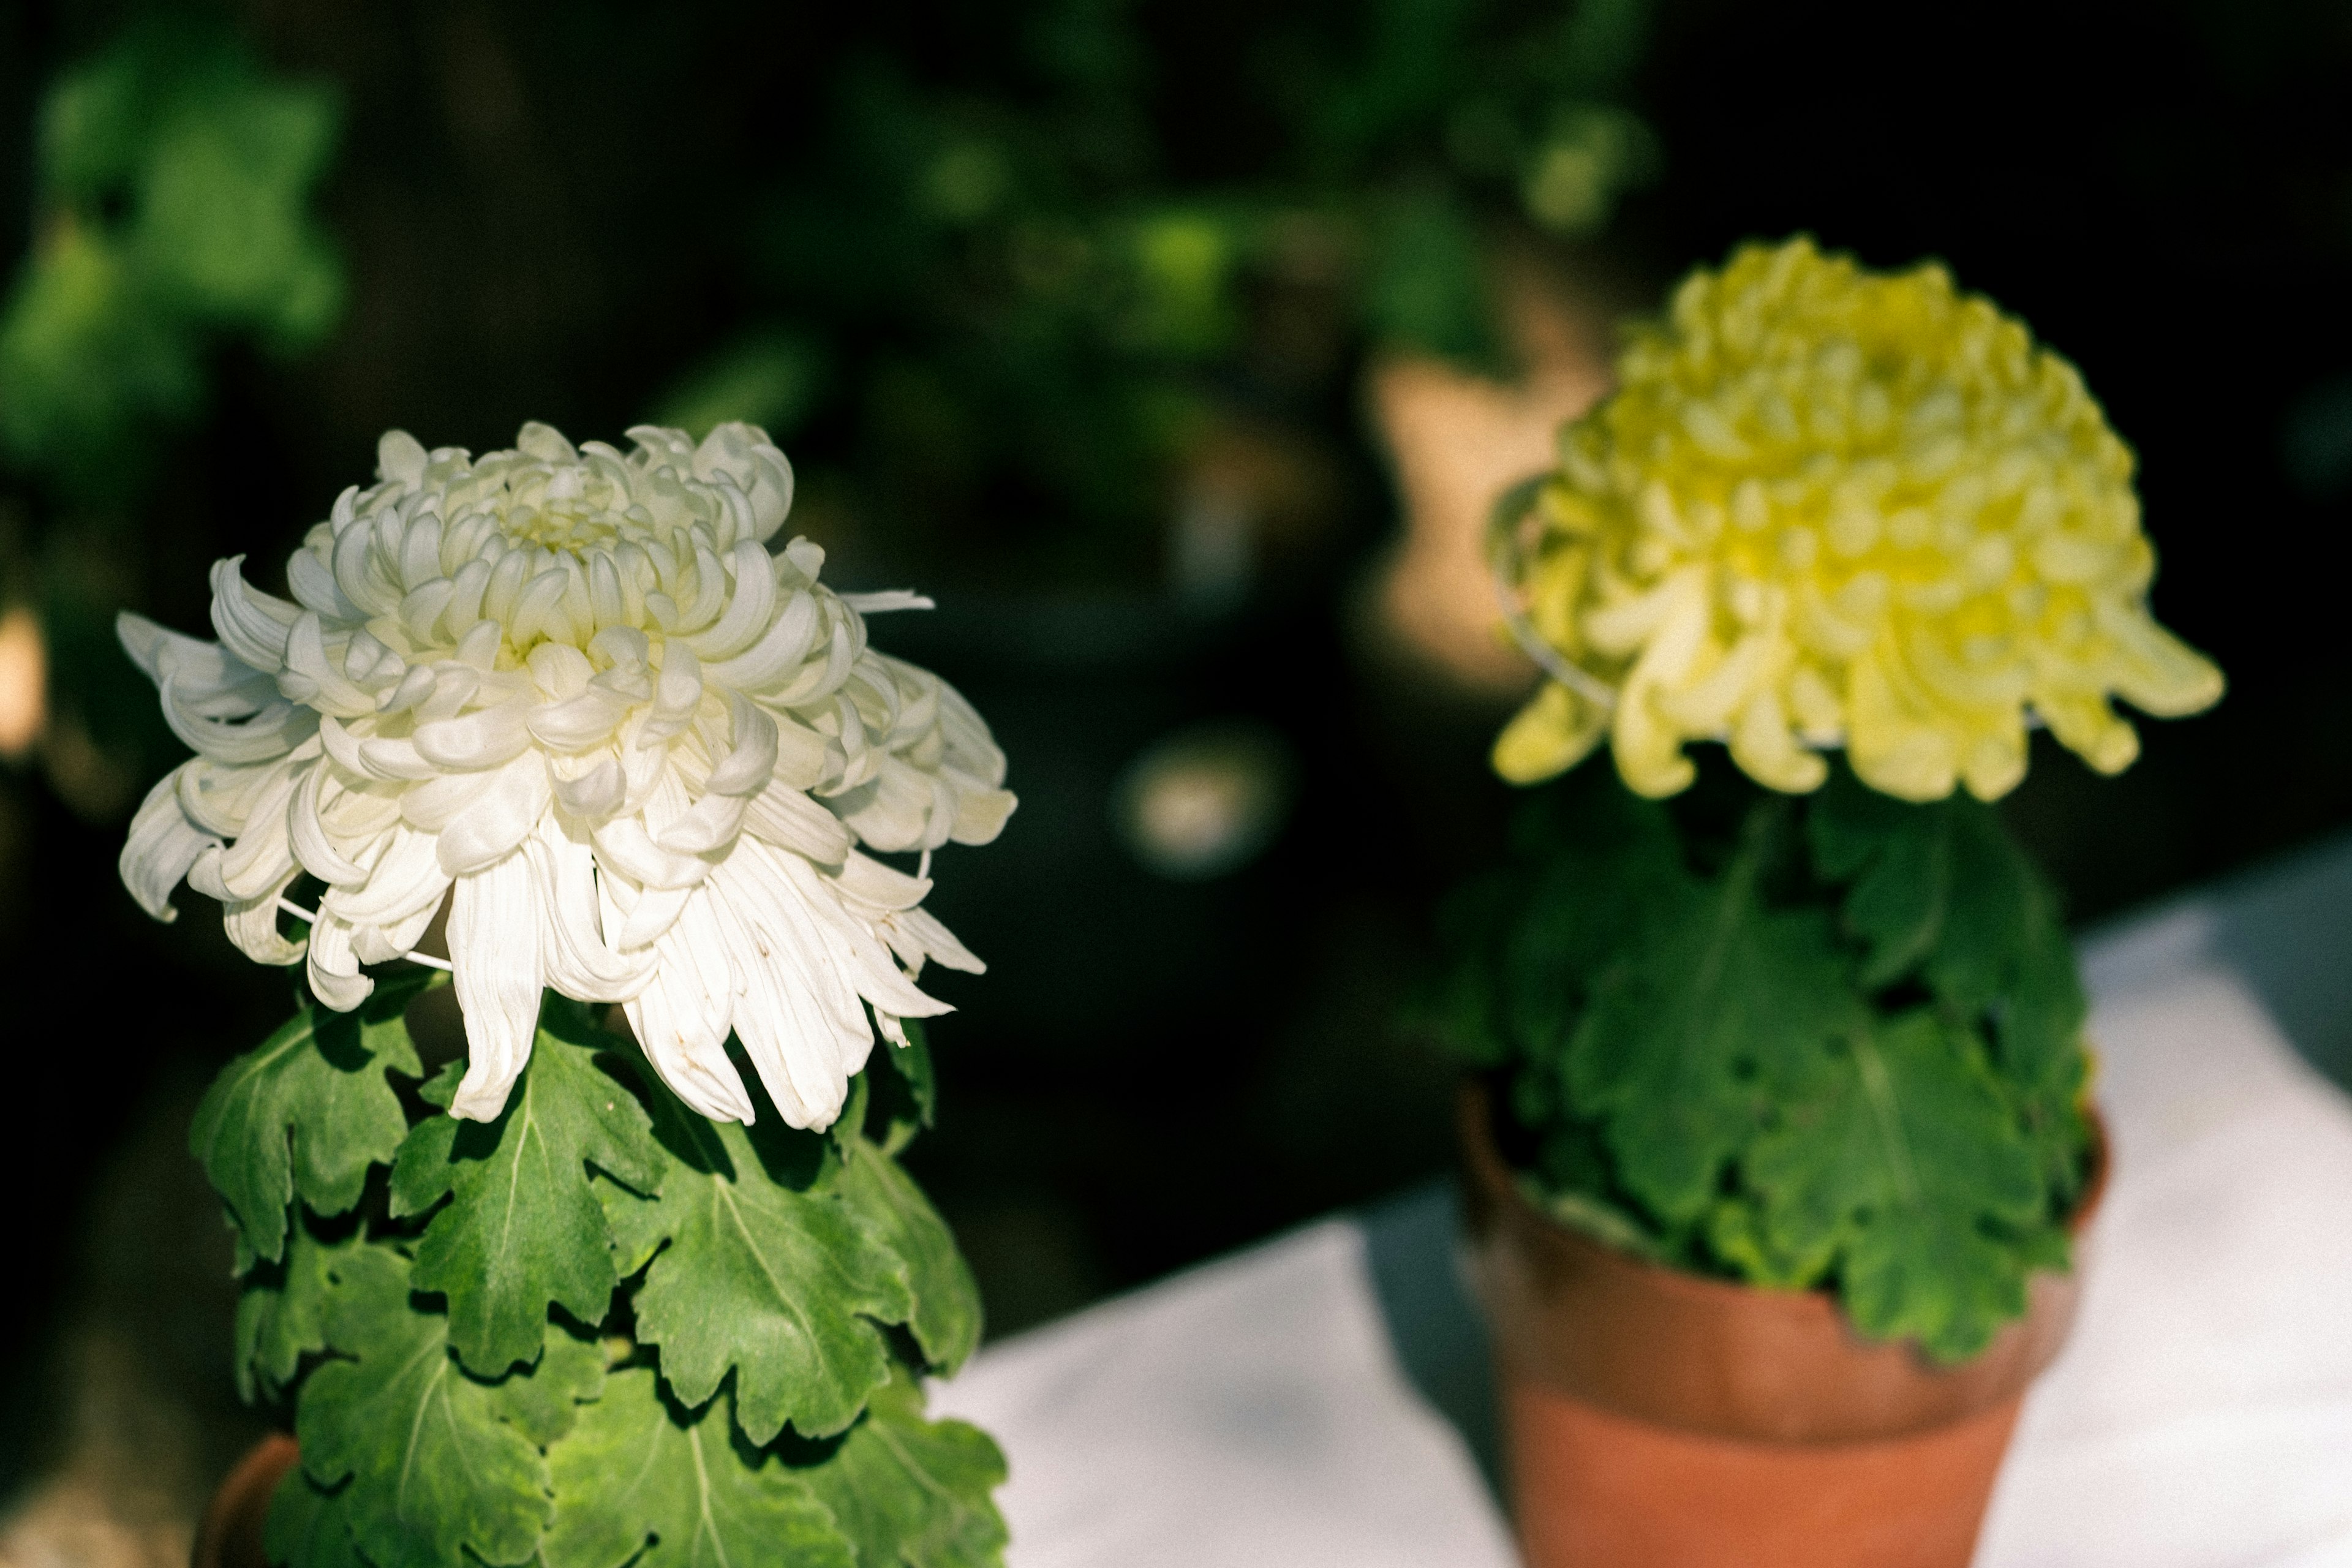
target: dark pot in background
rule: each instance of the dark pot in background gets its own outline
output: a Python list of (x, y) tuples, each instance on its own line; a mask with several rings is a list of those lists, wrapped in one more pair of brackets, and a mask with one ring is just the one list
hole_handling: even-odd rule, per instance
[(257, 1444), (238, 1462), (207, 1506), (196, 1533), (193, 1555), (194, 1568), (266, 1568), (264, 1531), (270, 1503), (278, 1484), (299, 1461), (299, 1448), (290, 1435), (273, 1434)]
[[(1827, 1293), (1763, 1289), (1650, 1265), (1555, 1223), (1521, 1195), (1494, 1142), (1489, 1096), (1475, 1085), (1460, 1097), (1466, 1218), (1476, 1287), (1493, 1330), (1507, 1470), (1517, 1534), (1531, 1568), (1966, 1568), (2028, 1384), (2058, 1354), (2076, 1311), (2080, 1273), (2034, 1275), (2027, 1311), (1979, 1356), (1955, 1368), (1937, 1368), (1907, 1346), (1863, 1340)], [(2078, 1241), (2105, 1188), (2108, 1153), (2102, 1126), (2095, 1171), (2073, 1226)]]

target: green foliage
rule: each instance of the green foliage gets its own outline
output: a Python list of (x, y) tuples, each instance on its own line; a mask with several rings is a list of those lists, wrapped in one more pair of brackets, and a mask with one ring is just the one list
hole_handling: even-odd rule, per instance
[(342, 1265), (342, 1286), (330, 1298), (327, 1335), (340, 1355), (312, 1372), (302, 1391), (297, 1429), (307, 1481), (327, 1490), (350, 1483), (342, 1506), (351, 1533), (380, 1564), (457, 1563), (462, 1549), (494, 1565), (529, 1561), (552, 1513), (545, 1458), (529, 1433), (509, 1416), (502, 1390), (467, 1376), (449, 1351), (446, 1320), (411, 1307), (407, 1262), (391, 1248), (371, 1247), (356, 1250)]
[(1008, 1533), (989, 1496), (1006, 1476), (1003, 1456), (986, 1435), (961, 1421), (926, 1422), (919, 1386), (902, 1373), (874, 1394), (864, 1420), (853, 1429), (830, 1461), (807, 1472), (809, 1481), (856, 1549), (858, 1563), (924, 1568), (986, 1568), (1000, 1562)]
[(1773, 1123), (1745, 1153), (1742, 1183), (1754, 1198), (1752, 1237), (1772, 1274), (1802, 1284), (1835, 1268), (1852, 1317), (1879, 1338), (1904, 1337), (1963, 1353), (2025, 1309), (2025, 1268), (2039, 1258), (2021, 1251), (2020, 1239), (2051, 1232), (2051, 1200), (2016, 1115), (1974, 1034), (1922, 1007), (1845, 1033), (1840, 1049), (1816, 1055), (1813, 1082), (1798, 1086)]
[(345, 1213), (359, 1200), (369, 1166), (389, 1162), (407, 1131), (406, 1119), (384, 1073), (387, 1068), (417, 1077), (423, 1073), (401, 1016), (410, 1000), (440, 979), (428, 971), (415, 970), (387, 976), (356, 1015), (341, 1015), (310, 1003), (259, 1047), (231, 1063), (201, 1101), (192, 1126), (190, 1148), (226, 1205), (245, 1247), (266, 1262), (280, 1258), (287, 1231), (287, 1207), (298, 1191), (313, 1211), (329, 1215)]
[[(804, 1478), (781, 1461), (742, 1446), (714, 1405), (698, 1418), (682, 1420), (660, 1396), (650, 1369), (615, 1373), (599, 1401), (584, 1409), (577, 1433), (551, 1456), (557, 1493), (562, 1502), (542, 1553), (547, 1568), (724, 1568), (772, 1562), (810, 1568), (842, 1568), (890, 1559), (861, 1559)], [(886, 1512), (904, 1505), (881, 1499)]]
[(346, 1504), (350, 1495), (349, 1488), (331, 1495), (312, 1484), (298, 1467), (283, 1480), (273, 1498), (266, 1524), (263, 1545), (266, 1558), (272, 1564), (301, 1564), (305, 1568), (375, 1568), (359, 1552), (351, 1533)]
[(292, 1384), (305, 1357), (322, 1354), (329, 1346), (328, 1315), (331, 1298), (341, 1282), (341, 1268), (361, 1243), (355, 1236), (333, 1245), (318, 1242), (307, 1226), (297, 1223), (290, 1227), (290, 1244), (279, 1267), (260, 1266), (247, 1272), (237, 1301), (236, 1373), (240, 1396), (250, 1403), (265, 1394), (274, 1398)]
[[(666, 1164), (645, 1110), (627, 1088), (596, 1063), (597, 1052), (623, 1043), (590, 1028), (582, 1009), (553, 1003), (545, 1011), (529, 1063), (498, 1120), (485, 1124), (436, 1116), (421, 1122), (400, 1146), (391, 1183), (391, 1213), (394, 1219), (425, 1213), (447, 1196), (455, 1200), (434, 1212), (416, 1247), (413, 1287), (447, 1297), (450, 1341), (469, 1370), (488, 1377), (538, 1357), (551, 1302), (584, 1323), (603, 1321), (618, 1280), (604, 1211), (589, 1182), (590, 1167), (644, 1193), (656, 1188)], [(427, 1100), (446, 1107), (460, 1075), (454, 1068), (426, 1089)]]
[(339, 113), (329, 89), (268, 76), (227, 35), (193, 24), (148, 23), (58, 79), (41, 106), (39, 239), (0, 317), (0, 449), (77, 493), (113, 492), (140, 473), (139, 438), (194, 413), (204, 395), (203, 356), (225, 334), (249, 334), (283, 352), (316, 342), (340, 317), (344, 289), (341, 260), (307, 213), (309, 195), (331, 158)]
[(978, 1286), (944, 1222), (915, 1183), (893, 1159), (862, 1137), (845, 1141), (839, 1187), (844, 1201), (906, 1266), (915, 1307), (907, 1323), (929, 1364), (942, 1375), (951, 1375), (977, 1347), (982, 1324)]
[(830, 1139), (784, 1129), (771, 1107), (753, 1129), (703, 1119), (654, 1083), (654, 1128), (672, 1161), (653, 1201), (615, 1186), (602, 1189), (623, 1271), (646, 1270), (633, 1296), (637, 1340), (658, 1348), (665, 1382), (683, 1403), (697, 1406), (710, 1399), (732, 1372), (735, 1420), (753, 1444), (770, 1443), (789, 1421), (803, 1436), (830, 1436), (855, 1421), (869, 1393), (888, 1376), (891, 1355), (881, 1325), (907, 1321), (914, 1312), (908, 1264), (841, 1191), (842, 1158)]
[(818, 1568), (987, 1568), (1001, 1562), (1004, 1530), (988, 1497), (1003, 1467), (989, 1440), (964, 1426), (922, 1419), (919, 1377), (961, 1364), (978, 1340), (980, 1303), (943, 1223), (891, 1155), (929, 1121), (935, 1094), (925, 1047), (883, 1047), (831, 1133), (794, 1131), (762, 1100), (759, 1126), (715, 1125), (688, 1110), (581, 1006), (550, 996), (527, 1068), (497, 1121), (461, 1123), (440, 1113), (464, 1068), (455, 1063), (414, 1094), (396, 1091), (384, 1072), (423, 1076), (400, 1012), (433, 978), (395, 969), (362, 1012), (347, 1017), (312, 1008), (226, 1070), (206, 1100), (196, 1143), (245, 1240), (236, 1372), (244, 1396), (292, 1409), (304, 1460), (273, 1501), (268, 1549), (287, 1568), (435, 1568), (459, 1561), (571, 1568), (793, 1562)]
[(1829, 917), (1819, 909), (1767, 910), (1757, 894), (1759, 857), (1751, 847), (1709, 885), (1685, 872), (1674, 877), (1592, 988), (1563, 1058), (1565, 1100), (1601, 1121), (1621, 1180), (1663, 1224), (1676, 1230), (1692, 1225), (1716, 1200), (1718, 1176), (1805, 1072), (1825, 1041), (1851, 1037), (1866, 1015), (1828, 937)]
[(901, 1020), (908, 1043), (903, 1047), (877, 1045), (875, 1055), (886, 1065), (886, 1072), (863, 1074), (856, 1082), (869, 1089), (861, 1116), (845, 1116), (845, 1122), (862, 1126), (887, 1154), (896, 1155), (919, 1133), (935, 1123), (938, 1083), (920, 1019)]
[(1428, 1022), (1503, 1091), (1505, 1143), (1559, 1218), (1647, 1257), (1768, 1285), (1832, 1289), (1865, 1334), (1915, 1340), (1937, 1360), (1965, 1359), (2022, 1310), (2031, 1270), (2066, 1264), (2066, 1230), (2086, 1164), (2083, 995), (2054, 897), (1989, 808), (1964, 798), (1916, 806), (1873, 795), (1842, 771), (1816, 797), (1788, 801), (1745, 785), (1702, 786), (1673, 807), (1636, 799), (1601, 770), (1584, 770), (1528, 803), (1512, 869), (1465, 891), (1447, 913), (1454, 963), (1432, 994)]
[[(1223, 433), (1272, 407), (1340, 404), (1365, 350), (1417, 350), (1498, 368), (1502, 356), (1486, 276), (1499, 242), (1597, 232), (1659, 163), (1656, 142), (1627, 105), (1653, 0), (1399, 0), (1351, 7), (1280, 0), (1236, 15), (1229, 41), (1159, 79), (1149, 72), (1168, 21), (1139, 6), (1015, 0), (962, 36), (927, 49), (856, 26), (815, 128), (760, 201), (759, 240), (745, 263), (755, 322), (706, 353), (660, 405), (697, 425), (766, 411), (780, 434), (810, 427), (810, 494), (843, 498), (877, 533), (1034, 587), (1046, 574), (1132, 578), (1161, 568), (1155, 531)], [(1281, 437), (1292, 461), (1330, 464), (1301, 428)], [(1227, 141), (1243, 125), (1254, 149), (1244, 174)]]

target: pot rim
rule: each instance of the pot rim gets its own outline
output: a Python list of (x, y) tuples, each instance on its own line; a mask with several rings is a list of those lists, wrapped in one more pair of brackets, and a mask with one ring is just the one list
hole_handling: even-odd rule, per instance
[[(1948, 1366), (1929, 1360), (1916, 1341), (1866, 1338), (1828, 1289), (1786, 1289), (1699, 1275), (1637, 1257), (1551, 1217), (1524, 1194), (1493, 1140), (1493, 1099), (1484, 1082), (1468, 1079), (1458, 1100), (1465, 1179), (1462, 1187), (1470, 1270), (1492, 1327), (1498, 1368), (1507, 1380), (1531, 1383), (1603, 1410), (1666, 1427), (1739, 1440), (1811, 1444), (1879, 1440), (1943, 1426), (2016, 1395), (2055, 1358), (2068, 1332), (2080, 1290), (2080, 1267), (2029, 1273), (2026, 1313), (2004, 1324), (1979, 1354)], [(2093, 1106), (2094, 1162), (2068, 1229), (2078, 1241), (2100, 1205), (2111, 1165), (2109, 1133)]]

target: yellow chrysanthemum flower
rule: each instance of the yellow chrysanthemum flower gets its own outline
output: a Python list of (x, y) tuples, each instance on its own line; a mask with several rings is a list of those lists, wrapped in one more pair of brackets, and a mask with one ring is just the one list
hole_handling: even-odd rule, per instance
[(2145, 602), (2155, 563), (2132, 486), (2134, 461), (2073, 368), (1985, 299), (1960, 294), (1940, 265), (1877, 275), (1803, 239), (1741, 248), (1720, 272), (1695, 272), (1676, 291), (1666, 321), (1640, 330), (1619, 363), (1619, 390), (1559, 436), (1560, 464), (1497, 519), (1498, 558), (1525, 610), (1513, 620), (1554, 677), (1497, 739), (1493, 762), (1505, 778), (1530, 784), (1568, 769), (1608, 733), (1623, 779), (1642, 795), (1673, 795), (1692, 780), (1685, 742), (1720, 739), (1748, 773), (1774, 789), (1806, 792), (1826, 776), (1821, 749), (1843, 746), (1864, 782), (1905, 800), (1940, 799), (1959, 784), (1990, 801), (2022, 778), (2031, 715), (2102, 773), (2119, 772), (2137, 755), (2137, 731), (2109, 706), (2115, 696), (2160, 717), (2207, 708), (2223, 690), (2220, 670), (2154, 622)]

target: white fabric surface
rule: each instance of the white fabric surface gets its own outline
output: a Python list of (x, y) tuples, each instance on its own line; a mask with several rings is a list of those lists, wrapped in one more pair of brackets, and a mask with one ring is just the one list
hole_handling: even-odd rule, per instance
[(2218, 1568), (2270, 1563), (2352, 1565), (2352, 1103), (2303, 1063), (2233, 973), (2210, 958), (2209, 912), (2192, 907), (2105, 944), (2087, 967), (2098, 1003), (2091, 1026), (2102, 1061), (2100, 1093), (2115, 1132), (2116, 1177), (2090, 1245), (2081, 1319), (2065, 1352), (2032, 1395), (1978, 1557), (1989, 1568)]
[[(2214, 902), (2184, 904), (2094, 942), (2085, 959), (2116, 1173), (2088, 1245), (2083, 1311), (2069, 1348), (2032, 1394), (1979, 1551), (1979, 1568), (2352, 1568), (2352, 1102), (2303, 1063), (2228, 961)], [(1463, 1433), (1415, 1389), (1384, 1321), (1361, 1225), (1335, 1218), (989, 1349), (936, 1397), (936, 1408), (984, 1425), (1007, 1449), (1013, 1568), (1511, 1568), (1507, 1530)], [(2304, 963), (2342, 965), (2352, 925), (2350, 900), (2322, 928), (2296, 933)]]

